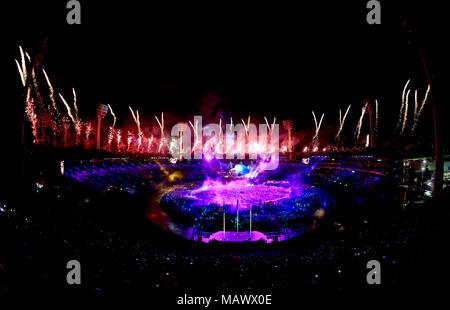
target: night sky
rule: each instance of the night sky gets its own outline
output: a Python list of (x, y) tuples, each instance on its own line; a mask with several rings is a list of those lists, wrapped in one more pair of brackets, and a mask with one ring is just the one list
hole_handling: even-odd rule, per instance
[[(364, 98), (378, 99), (380, 106), (380, 132), (387, 140), (398, 117), (403, 86), (412, 77), (412, 87), (418, 89), (420, 99), (426, 90), (426, 80), (418, 52), (419, 48), (423, 50), (432, 76), (433, 90), (436, 101), (444, 101), (444, 95), (442, 63), (444, 52), (441, 48), (442, 29), (437, 7), (426, 1), (416, 4), (405, 1), (382, 1), (382, 25), (367, 25), (366, 20), (366, 1), (315, 1), (311, 3), (289, 4), (255, 2), (251, 4), (197, 4), (193, 5), (170, 3), (164, 5), (127, 1), (85, 1), (81, 0), (82, 25), (66, 25), (66, 1), (33, 1), (28, 3), (21, 1), (6, 5), (2, 18), (2, 72), (3, 78), (2, 133), (7, 133), (8, 144), (13, 145), (20, 141), (13, 132), (20, 134), (23, 93), (14, 60), (20, 58), (18, 44), (31, 54), (36, 54), (44, 38), (48, 37), (47, 54), (42, 65), (50, 76), (55, 90), (71, 99), (71, 88), (76, 87), (81, 117), (95, 116), (96, 105), (100, 102), (112, 104), (120, 122), (130, 121), (129, 105), (146, 115), (143, 122), (154, 122), (153, 113), (164, 111), (185, 122), (188, 116), (201, 113), (213, 120), (218, 111), (238, 119), (253, 115), (276, 116), (278, 120), (292, 118), (296, 129), (313, 128), (312, 108), (319, 114), (325, 111), (324, 127), (338, 123), (338, 111), (352, 104), (349, 120), (352, 131), (359, 116), (361, 103)], [(205, 98), (217, 98), (211, 112)], [(425, 123), (431, 116), (429, 108), (424, 114)], [(422, 129), (425, 135), (431, 133), (429, 129)], [(408, 24), (402, 27), (406, 16)]]

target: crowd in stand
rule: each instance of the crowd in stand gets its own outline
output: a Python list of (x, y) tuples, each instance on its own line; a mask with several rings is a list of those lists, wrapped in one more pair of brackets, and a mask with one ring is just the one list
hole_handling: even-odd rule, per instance
[(421, 219), (422, 208), (410, 209), (408, 214), (400, 214), (398, 218), (379, 224), (375, 219), (373, 223), (365, 219), (357, 229), (335, 224), (336, 229), (326, 238), (319, 232), (280, 248), (245, 251), (244, 249), (219, 250), (204, 248), (188, 243), (155, 238), (112, 229), (97, 224), (91, 219), (80, 215), (61, 221), (50, 208), (47, 214), (35, 219), (2, 204), (0, 213), (2, 246), (6, 251), (0, 257), (0, 291), (7, 291), (38, 284), (42, 287), (64, 287), (65, 262), (71, 259), (78, 259), (83, 267), (83, 289), (95, 291), (106, 291), (125, 288), (134, 289), (188, 287), (213, 288), (236, 288), (249, 289), (312, 286), (324, 286), (343, 287), (364, 285), (367, 261), (377, 259), (393, 273), (386, 272), (385, 279), (390, 286), (402, 281), (400, 269), (396, 267), (408, 262), (408, 248), (418, 242)]

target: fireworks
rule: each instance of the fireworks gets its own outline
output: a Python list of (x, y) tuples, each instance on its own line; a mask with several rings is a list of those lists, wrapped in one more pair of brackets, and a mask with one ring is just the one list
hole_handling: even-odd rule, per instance
[(55, 110), (57, 110), (56, 103), (54, 97), (54, 90), (47, 74), (45, 70), (43, 68), (42, 70), (43, 72), (49, 88), (50, 94), (50, 98), (53, 106)]
[(248, 120), (247, 124), (245, 123), (243, 119), (241, 119), (242, 123), (243, 123), (246, 135), (247, 137), (249, 134), (249, 130), (250, 120), (250, 116), (248, 116)]
[(56, 101), (54, 97), (54, 90), (49, 78), (45, 70), (43, 68), (42, 70), (43, 72), (49, 88), (49, 94), (50, 100), (52, 104), (52, 115), (56, 121), (53, 122), (54, 126), (54, 130), (56, 131), (58, 130), (56, 122), (60, 122), (61, 121), (61, 117), (60, 113), (56, 104)]
[(375, 100), (375, 112), (376, 116), (375, 123), (375, 135), (377, 138), (378, 134), (378, 102), (379, 101)]
[(199, 139), (198, 130), (198, 120), (195, 120), (195, 127), (191, 121), (189, 121), (190, 126), (193, 128), (194, 134), (194, 145), (192, 149), (192, 152), (195, 152), (196, 148), (198, 147), (201, 142), (201, 139)]
[(18, 69), (19, 74), (21, 78), (21, 81), (24, 87), (26, 86), (27, 73), (26, 66), (23, 49), (22, 48), (20, 45), (19, 47), (21, 58), (21, 64), (15, 59), (16, 64)]
[(348, 114), (349, 110), (351, 106), (352, 105), (349, 105), (345, 113), (343, 119), (342, 117), (341, 110), (339, 110), (339, 123), (340, 123), (338, 131), (335, 137), (338, 142), (339, 142), (340, 138), (340, 135), (344, 125), (345, 120)]
[(148, 138), (147, 151), (148, 152), (152, 151), (151, 150), (151, 146), (153, 141), (153, 136), (151, 136), (149, 140)]
[(59, 92), (58, 94), (60, 97), (67, 110), (68, 115), (74, 124), (76, 123), (74, 116), (73, 117), (71, 109), (67, 102), (64, 98)]
[(141, 130), (138, 134), (138, 136), (137, 143), (138, 141), (137, 151), (139, 152), (141, 148), (143, 137), (143, 133)]
[(403, 120), (401, 131), (400, 134), (402, 135), (404, 132), (406, 125), (407, 121), (408, 109), (408, 100), (410, 92), (410, 89), (408, 89), (405, 100), (405, 103), (404, 108), (405, 106)]
[(33, 98), (30, 98), (26, 103), (25, 111), (31, 123), (34, 140), (33, 142), (36, 143), (38, 142), (37, 129), (38, 123), (37, 116), (34, 110), (34, 102)]
[(72, 121), (75, 127), (76, 135), (76, 142), (74, 142), (78, 145), (80, 143), (79, 139), (81, 134), (83, 124), (78, 117), (78, 115), (77, 114), (75, 118), (73, 115), (71, 109), (69, 105), (62, 95), (59, 92), (58, 94), (66, 107), (68, 115)]
[(164, 144), (165, 144), (164, 129), (164, 115), (162, 111), (161, 116), (161, 121), (159, 120), (157, 116), (155, 116), (156, 119), (159, 125), (161, 130), (160, 143), (159, 147), (158, 148), (158, 152), (161, 152), (161, 150)]
[(21, 67), (18, 61), (15, 58), (15, 60), (18, 70), (21, 80), (22, 83), (25, 88), (26, 81), (25, 83), (25, 78)]
[(116, 116), (113, 111), (111, 106), (108, 104), (109, 110), (110, 111), (112, 116), (113, 116), (113, 123), (112, 128), (114, 128), (116, 123)]
[[(421, 103), (420, 107), (415, 115), (414, 120), (414, 124), (412, 128), (411, 134), (414, 134), (415, 131), (421, 114), (425, 104), (428, 98), (428, 96), (430, 89), (430, 85), (428, 85), (424, 98)], [(415, 98), (416, 106), (418, 106), (417, 96), (417, 92), (416, 90)]]
[(121, 148), (121, 142), (122, 130), (120, 129), (118, 129), (116, 133), (117, 149), (119, 152)]
[(89, 121), (86, 125), (85, 135), (86, 139), (86, 143), (87, 142), (89, 141), (89, 137), (91, 134), (93, 129), (91, 124)]
[(355, 132), (356, 143), (359, 140), (361, 128), (362, 126), (363, 120), (366, 110), (366, 106), (365, 104), (362, 108), (361, 116), (360, 116)]
[(403, 109), (405, 105), (405, 96), (406, 90), (408, 86), (409, 82), (410, 84), (410, 78), (406, 83), (403, 89), (402, 94), (402, 103), (400, 109), (399, 115), (399, 119), (396, 126), (395, 131), (396, 133), (400, 127), (402, 121)]
[(129, 131), (128, 130), (127, 143), (127, 151), (130, 151), (130, 146), (133, 139), (133, 134)]
[(315, 136), (314, 134), (312, 141), (313, 139), (313, 144), (317, 144), (318, 140), (318, 136), (322, 122), (324, 116), (324, 112), (322, 115), (320, 119), (319, 123), (317, 123), (317, 119), (315, 114), (313, 110), (312, 112), (315, 124), (316, 129), (315, 130)]
[(139, 113), (137, 109), (136, 111), (136, 115), (133, 111), (131, 107), (129, 107), (130, 110), (132, 114), (132, 116), (137, 126), (138, 132), (139, 133), (141, 132), (140, 121), (139, 117)]
[(111, 125), (109, 128), (107, 144), (108, 145), (107, 149), (110, 150), (111, 150), (111, 145), (114, 138), (114, 135), (115, 131), (113, 127)]
[(73, 98), (73, 103), (75, 114), (75, 118), (78, 119), (79, 119), (78, 114), (77, 98), (76, 93), (74, 88), (72, 88)]
[[(20, 82), (25, 88), (25, 112), (30, 122), (35, 143), (37, 143), (40, 130), (45, 130), (51, 126), (54, 131), (64, 131), (64, 145), (68, 147), (67, 140), (69, 136), (70, 122), (73, 123), (76, 135), (75, 144), (89, 143), (89, 137), (92, 132), (92, 124), (83, 122), (78, 115), (77, 94), (72, 87), (73, 105), (68, 103), (62, 95), (55, 90), (46, 71), (42, 68), (42, 72), (49, 90), (49, 98), (44, 102), (39, 92), (40, 71), (36, 71), (35, 67), (28, 65), (31, 58), (19, 45), (20, 56), (14, 60), (20, 77)], [(241, 142), (239, 138), (235, 144), (236, 135), (232, 116), (228, 125), (224, 119), (219, 118), (219, 131), (203, 145), (202, 138), (202, 123), (197, 117), (188, 122), (193, 131), (194, 137), (192, 152), (197, 152), (201, 155), (215, 156), (225, 151), (228, 154), (236, 153), (261, 154), (268, 151), (267, 145), (262, 139), (258, 142), (250, 141), (253, 134), (254, 123), (250, 129), (251, 114), (246, 119), (240, 118), (245, 131), (245, 138)], [(113, 123), (108, 132), (107, 143), (107, 150), (112, 151), (116, 140), (118, 152), (125, 150), (132, 152), (149, 152), (153, 149), (154, 153), (166, 151), (163, 146), (170, 148), (169, 141), (164, 135), (165, 125), (163, 111), (159, 119), (155, 114), (155, 119), (160, 129), (160, 137), (154, 136), (147, 138), (141, 128), (141, 121), (138, 109), (134, 110), (129, 106), (130, 111), (137, 128), (137, 132), (128, 128), (116, 129), (117, 118), (109, 103), (108, 108), (113, 118)], [(414, 90), (414, 105), (413, 112), (409, 112), (411, 88), (410, 78), (403, 87), (399, 119), (395, 131), (403, 136), (408, 124), (408, 113), (414, 113), (411, 135), (415, 132), (422, 112), (427, 101), (430, 90), (429, 84), (421, 102), (420, 91)], [(304, 152), (319, 152), (319, 134), (322, 127), (325, 112), (318, 118), (314, 111), (312, 111), (315, 128), (312, 140), (312, 144), (305, 147)], [(339, 147), (343, 129), (351, 107), (350, 103), (345, 111), (339, 108), (339, 123), (335, 137), (336, 142)], [(365, 104), (362, 108), (355, 131), (354, 137), (358, 144), (360, 137), (365, 113), (368, 108)], [(272, 123), (267, 117), (263, 116), (265, 123), (270, 134), (275, 131), (275, 124), (278, 132), (278, 127), (275, 116)], [(375, 119), (374, 134), (378, 137), (378, 101), (375, 99)], [(281, 152), (292, 152), (294, 145), (281, 143)], [(58, 109), (58, 105), (55, 99), (55, 92), (58, 94), (67, 112)], [(222, 122), (226, 125), (225, 138), (222, 129)], [(123, 135), (127, 134), (126, 140), (121, 141)], [(242, 129), (241, 125), (235, 119), (235, 123)], [(86, 129), (83, 136), (82, 129)], [(366, 144), (371, 141), (366, 139)], [(43, 137), (47, 136), (43, 133)]]
[(275, 116), (272, 124), (272, 126), (270, 126), (268, 121), (265, 115), (264, 118), (268, 129), (270, 133), (272, 131), (273, 131), (276, 121), (276, 117)]

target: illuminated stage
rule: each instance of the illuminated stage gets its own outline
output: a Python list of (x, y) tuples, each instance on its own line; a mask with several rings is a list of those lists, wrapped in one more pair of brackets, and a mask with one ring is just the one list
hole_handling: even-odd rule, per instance
[(146, 218), (161, 228), (189, 240), (193, 240), (206, 243), (217, 242), (237, 242), (260, 241), (267, 243), (292, 239), (314, 229), (320, 225), (322, 218), (329, 216), (336, 204), (334, 195), (346, 190), (357, 204), (362, 204), (366, 200), (372, 200), (370, 193), (377, 193), (374, 189), (384, 182), (386, 176), (382, 169), (361, 170), (363, 163), (378, 161), (370, 156), (351, 156), (338, 162), (335, 157), (317, 156), (310, 157), (307, 164), (302, 161), (281, 161), (279, 169), (252, 174), (259, 162), (243, 161), (247, 168), (247, 174), (232, 174), (240, 164), (220, 160), (207, 162), (200, 160), (183, 161), (174, 163), (166, 159), (152, 160), (121, 160), (94, 162), (67, 162), (64, 175), (91, 188), (101, 191), (102, 195), (113, 195), (119, 193), (129, 195), (144, 194), (149, 196), (145, 209)]
[(213, 240), (231, 242), (257, 241), (261, 240), (269, 244), (274, 240), (283, 241), (297, 236), (313, 228), (314, 223), (325, 215), (334, 204), (333, 199), (324, 192), (307, 184), (282, 181), (266, 181), (262, 182), (245, 179), (239, 179), (226, 182), (207, 180), (201, 184), (193, 183), (173, 187), (163, 196), (160, 202), (161, 209), (173, 220), (173, 224), (166, 227), (178, 234), (180, 229), (170, 229), (172, 227), (181, 225), (189, 228), (190, 235), (179, 234), (187, 238), (202, 241), (208, 243)]

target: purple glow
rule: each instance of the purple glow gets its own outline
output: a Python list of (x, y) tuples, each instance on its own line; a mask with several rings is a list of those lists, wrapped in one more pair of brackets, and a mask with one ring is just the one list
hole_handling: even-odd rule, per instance
[(224, 231), (219, 231), (212, 234), (208, 237), (202, 239), (203, 242), (208, 243), (214, 240), (224, 242), (240, 242), (251, 241), (253, 242), (261, 240), (267, 243), (271, 243), (274, 239), (269, 238), (264, 234), (260, 232), (256, 231), (252, 231), (251, 233), (247, 232), (238, 232), (230, 231), (222, 232)]
[(250, 204), (254, 204), (260, 201), (265, 202), (271, 202), (289, 198), (291, 193), (290, 188), (272, 185), (262, 184), (253, 184), (247, 180), (249, 179), (237, 180), (226, 183), (207, 179), (199, 188), (191, 191), (191, 196), (196, 198), (196, 199), (215, 203), (220, 205), (223, 204), (235, 207), (238, 201), (240, 208), (248, 208)]
[(204, 157), (207, 162), (210, 162), (213, 158), (213, 156), (209, 154), (206, 154), (205, 157)]

